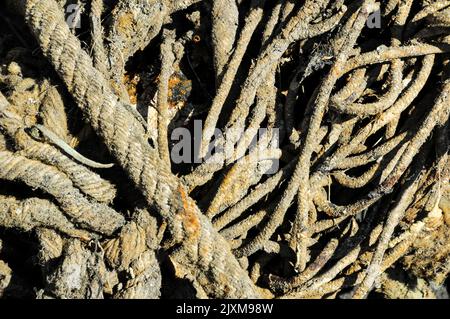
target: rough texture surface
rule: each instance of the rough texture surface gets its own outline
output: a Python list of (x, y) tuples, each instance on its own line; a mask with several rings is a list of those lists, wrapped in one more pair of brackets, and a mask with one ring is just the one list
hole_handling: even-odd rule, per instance
[(445, 298), (450, 270), (449, 116), (450, 112), (450, 3), (446, 1), (307, 0), (303, 1), (259, 0), (182, 0), (8, 0), (0, 13), (0, 296), (6, 298), (284, 298)]

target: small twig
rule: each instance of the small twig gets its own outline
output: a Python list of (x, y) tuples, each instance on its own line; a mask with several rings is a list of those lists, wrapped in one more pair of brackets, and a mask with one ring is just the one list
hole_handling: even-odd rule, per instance
[(72, 157), (79, 162), (87, 166), (94, 168), (104, 168), (104, 169), (113, 167), (116, 164), (101, 164), (86, 158), (71, 147), (65, 142), (55, 134), (48, 129), (42, 125), (36, 124), (34, 127), (38, 129), (47, 139), (57, 146), (66, 153)]

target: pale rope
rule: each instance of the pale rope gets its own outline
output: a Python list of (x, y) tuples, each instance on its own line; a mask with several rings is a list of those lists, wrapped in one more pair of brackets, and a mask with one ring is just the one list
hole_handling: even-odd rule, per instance
[(103, 76), (93, 67), (91, 59), (81, 47), (79, 40), (70, 32), (63, 15), (55, 1), (23, 0), (19, 2), (25, 14), (26, 20), (39, 42), (44, 55), (49, 59), (89, 121), (94, 129), (105, 141), (107, 146), (118, 162), (127, 172), (130, 178), (143, 193), (150, 207), (154, 208), (168, 224), (179, 246), (178, 250), (171, 255), (178, 272), (197, 280), (209, 297), (240, 298), (258, 297), (257, 288), (232, 254), (228, 242), (218, 234), (209, 221), (200, 211), (193, 200), (188, 196), (177, 178), (164, 168), (156, 153), (144, 139), (145, 132), (141, 124), (128, 112), (124, 106), (112, 92)]

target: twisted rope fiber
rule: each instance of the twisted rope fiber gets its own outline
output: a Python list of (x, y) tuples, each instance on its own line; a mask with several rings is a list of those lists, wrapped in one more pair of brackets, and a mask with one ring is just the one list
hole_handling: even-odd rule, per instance
[(68, 130), (67, 120), (67, 116), (65, 110), (64, 102), (59, 92), (56, 87), (49, 85), (51, 83), (45, 82), (43, 86), (47, 89), (39, 110), (41, 114), (40, 116), (43, 125), (49, 128), (64, 141), (68, 143), (70, 142), (70, 138)]
[(107, 55), (104, 48), (103, 43), (103, 29), (101, 21), (104, 9), (104, 5), (103, 0), (93, 0), (91, 3), (91, 8), (90, 21), (92, 28), (92, 42), (93, 54), (94, 66), (105, 76), (109, 76), (107, 64)]
[(50, 165), (52, 164), (69, 176), (73, 183), (85, 194), (100, 202), (109, 203), (114, 199), (116, 192), (115, 187), (109, 182), (103, 179), (97, 174), (94, 173), (84, 166), (79, 164), (71, 159), (54, 147), (48, 144), (40, 143), (33, 140), (23, 131), (19, 131), (16, 136), (16, 140), (20, 139), (19, 143), (23, 146), (24, 151), (29, 158), (39, 160)]
[(89, 202), (73, 185), (68, 177), (52, 166), (46, 165), (8, 151), (0, 151), (0, 178), (11, 181), (19, 180), (25, 182), (29, 187), (39, 188), (54, 196), (64, 211), (77, 222), (89, 229), (110, 235), (116, 230), (123, 225), (125, 221), (123, 217), (112, 209), (103, 204)]
[(82, 49), (79, 41), (70, 31), (55, 1), (22, 0), (20, 4), (29, 26), (38, 40), (44, 54), (51, 62), (95, 130), (105, 141), (111, 152), (139, 189), (141, 189), (150, 207), (154, 208), (168, 224), (174, 238), (181, 246), (171, 255), (177, 271), (185, 272), (186, 276), (197, 280), (208, 296), (233, 298), (258, 297), (257, 289), (233, 255), (227, 242), (213, 228), (209, 220), (203, 216), (193, 200), (188, 196), (177, 178), (162, 165), (157, 153), (143, 137), (145, 133), (140, 123), (129, 113), (112, 92), (103, 76), (93, 67), (91, 59)]
[(37, 198), (30, 198), (23, 200), (19, 200), (13, 197), (8, 197), (0, 195), (1, 202), (0, 207), (0, 226), (8, 228), (20, 228), (26, 231), (30, 231), (35, 227), (49, 227), (60, 231), (70, 236), (89, 240), (93, 237), (89, 232), (82, 230), (76, 229), (72, 223), (66, 218), (63, 212), (58, 209), (59, 208), (49, 201)]
[(51, 145), (42, 143), (34, 140), (25, 132), (21, 119), (15, 111), (13, 106), (6, 101), (5, 106), (0, 112), (0, 125), (15, 142), (17, 148), (28, 158), (39, 161), (49, 165), (56, 166), (60, 171), (64, 173), (72, 180), (73, 184), (81, 190), (85, 194), (100, 202), (110, 203), (115, 196), (116, 191), (113, 185), (88, 169), (86, 167), (75, 162)]

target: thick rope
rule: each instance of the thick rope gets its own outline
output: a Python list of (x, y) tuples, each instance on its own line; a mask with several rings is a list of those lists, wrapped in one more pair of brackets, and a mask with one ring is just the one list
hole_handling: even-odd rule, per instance
[(14, 181), (21, 181), (31, 187), (40, 189), (52, 195), (58, 202), (63, 211), (72, 218), (72, 220), (88, 229), (105, 234), (110, 235), (123, 225), (125, 221), (123, 217), (111, 208), (103, 204), (97, 203), (92, 203), (75, 188), (68, 177), (52, 166), (46, 165), (9, 151), (0, 151), (0, 178), (5, 180)]
[(8, 197), (0, 195), (0, 226), (7, 228), (18, 228), (24, 231), (30, 231), (37, 227), (41, 227), (52, 228), (70, 236), (86, 240), (91, 240), (93, 236), (87, 231), (76, 229), (74, 226), (56, 206), (52, 203), (50, 201), (37, 198), (30, 198), (23, 200), (19, 200), (13, 197)]
[(257, 289), (231, 252), (229, 245), (214, 229), (208, 219), (202, 215), (195, 203), (186, 193), (183, 187), (175, 176), (164, 168), (156, 153), (143, 138), (145, 134), (143, 127), (126, 109), (112, 92), (103, 76), (93, 66), (90, 57), (82, 50), (79, 40), (71, 33), (55, 0), (44, 1), (34, 0), (23, 0), (19, 2), (25, 14), (26, 20), (39, 42), (43, 53), (51, 62), (77, 103), (83, 110), (95, 131), (105, 140), (107, 146), (118, 162), (128, 173), (131, 179), (143, 193), (150, 207), (154, 208), (168, 224), (174, 238), (180, 245), (172, 257), (178, 271), (185, 272), (187, 276), (197, 280), (208, 296), (232, 298), (258, 297)]
[(4, 107), (0, 107), (0, 127), (14, 140), (16, 148), (21, 151), (23, 155), (30, 159), (36, 160), (48, 165), (54, 166), (69, 177), (75, 186), (81, 190), (85, 194), (100, 202), (104, 202), (108, 203), (112, 201), (116, 194), (116, 189), (111, 183), (105, 180), (84, 166), (74, 161), (70, 158), (51, 145), (39, 142), (30, 137), (24, 130), (23, 122), (19, 114), (17, 114), (16, 106), (10, 104), (5, 98)]

